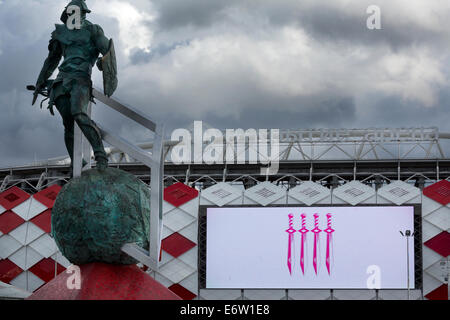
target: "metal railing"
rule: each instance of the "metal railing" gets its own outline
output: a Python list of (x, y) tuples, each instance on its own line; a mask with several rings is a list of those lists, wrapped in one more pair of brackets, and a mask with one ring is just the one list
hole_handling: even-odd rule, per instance
[[(141, 112), (131, 107), (125, 105), (112, 98), (106, 96), (98, 90), (93, 89), (93, 97), (107, 106), (126, 117), (136, 122), (154, 133), (153, 147), (151, 153), (130, 142), (106, 129), (97, 123), (102, 135), (102, 139), (106, 142), (144, 164), (150, 168), (151, 209), (150, 216), (150, 232), (149, 239), (150, 245), (148, 252), (134, 243), (125, 244), (121, 250), (153, 270), (158, 270), (159, 260), (159, 255), (162, 237), (162, 212), (163, 190), (162, 182), (164, 174), (163, 144), (164, 130), (163, 124), (157, 123)], [(82, 172), (91, 168), (91, 146), (75, 122), (74, 143), (74, 153), (73, 176), (80, 177)], [(91, 116), (91, 102), (88, 109), (88, 115)], [(82, 165), (83, 160), (86, 160), (86, 166)]]

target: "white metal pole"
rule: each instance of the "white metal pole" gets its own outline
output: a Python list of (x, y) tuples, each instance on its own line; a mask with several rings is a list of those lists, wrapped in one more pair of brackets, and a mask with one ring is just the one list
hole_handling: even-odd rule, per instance
[(449, 257), (447, 257), (446, 266), (447, 269), (446, 280), (448, 291), (447, 295), (448, 295), (447, 299), (450, 300), (450, 272)]
[(410, 300), (410, 276), (409, 259), (409, 237), (407, 234), (406, 238), (407, 244), (407, 300)]
[(73, 177), (80, 177), (81, 175), (82, 169), (82, 165), (83, 151), (82, 146), (83, 134), (77, 123), (74, 120), (74, 140), (73, 161), (72, 165), (73, 169)]
[[(91, 146), (89, 142), (85, 136), (83, 134), (82, 139), (82, 159), (86, 161), (86, 163), (87, 163), (85, 167), (81, 164), (82, 168), (82, 171), (91, 169), (92, 165), (91, 160)], [(90, 100), (87, 111), (87, 115), (91, 118), (92, 116), (92, 103)]]

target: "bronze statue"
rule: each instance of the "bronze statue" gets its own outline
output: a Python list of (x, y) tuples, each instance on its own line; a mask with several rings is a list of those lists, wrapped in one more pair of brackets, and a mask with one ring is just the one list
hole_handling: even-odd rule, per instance
[[(99, 25), (93, 24), (86, 19), (86, 14), (91, 12), (83, 0), (72, 0), (66, 7), (61, 16), (61, 21), (65, 24), (56, 24), (48, 46), (49, 52), (36, 83), (36, 87), (31, 87), (34, 91), (33, 105), (39, 93), (48, 97), (50, 111), (53, 116), (53, 106), (55, 105), (63, 120), (65, 144), (71, 160), (71, 168), (73, 164), (74, 132), (74, 122), (76, 122), (93, 149), (98, 170), (104, 170), (108, 165), (108, 160), (103, 144), (101, 134), (97, 126), (90, 118), (87, 113), (89, 102), (93, 101), (91, 76), (93, 67), (96, 63), (100, 71), (103, 71), (104, 94), (111, 97), (117, 86), (117, 76), (115, 55), (113, 41), (106, 38), (102, 29)], [(69, 26), (68, 22), (77, 12), (80, 14), (78, 27)], [(55, 80), (48, 80), (63, 57), (63, 61), (59, 67), (59, 74)], [(73, 6), (77, 6), (79, 10), (75, 11)], [(104, 57), (99, 57), (100, 52)]]

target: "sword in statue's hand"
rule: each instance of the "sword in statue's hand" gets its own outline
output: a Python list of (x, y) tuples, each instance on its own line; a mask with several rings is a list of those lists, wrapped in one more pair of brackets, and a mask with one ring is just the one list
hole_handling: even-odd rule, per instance
[[(32, 103), (32, 105), (34, 105), (37, 99), (39, 94), (47, 98), (43, 100), (42, 99), (40, 106), (41, 110), (42, 109), (42, 105), (44, 101), (48, 100), (49, 96), (49, 94), (47, 90), (37, 90), (35, 86), (33, 85), (29, 85), (25, 88), (30, 91), (34, 91)], [(54, 116), (53, 107), (49, 107), (50, 113)]]
[(30, 91), (34, 91), (32, 103), (32, 105), (34, 105), (38, 97), (39, 93), (40, 92), (36, 91), (36, 87), (32, 85), (29, 85), (25, 88)]

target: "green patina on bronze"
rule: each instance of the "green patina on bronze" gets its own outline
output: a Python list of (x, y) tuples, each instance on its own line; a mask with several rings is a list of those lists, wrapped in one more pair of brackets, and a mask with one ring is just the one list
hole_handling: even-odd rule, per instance
[(138, 262), (120, 250), (124, 243), (136, 243), (141, 247), (148, 250), (149, 243), (150, 192), (147, 185), (132, 175), (121, 170), (108, 168), (104, 171), (90, 170), (83, 172), (82, 176), (71, 180), (59, 193), (52, 211), (52, 234), (60, 251), (70, 262), (79, 265), (92, 262), (102, 262), (116, 264), (134, 264)]
[[(53, 115), (53, 105), (58, 110), (62, 118), (64, 126), (64, 137), (67, 150), (70, 157), (73, 162), (74, 134), (74, 122), (76, 122), (91, 145), (93, 149), (98, 168), (103, 170), (107, 165), (107, 156), (105, 152), (100, 131), (95, 123), (87, 113), (89, 103), (92, 99), (92, 68), (96, 65), (103, 73), (104, 78), (105, 94), (111, 96), (117, 87), (117, 71), (115, 53), (112, 39), (108, 39), (99, 25), (92, 23), (86, 19), (86, 14), (90, 12), (83, 0), (72, 0), (64, 10), (61, 16), (61, 21), (65, 24), (56, 24), (48, 46), (49, 52), (36, 83), (33, 104), (35, 103), (38, 94), (48, 93), (50, 111)], [(70, 29), (67, 24), (69, 18), (67, 10), (71, 6), (78, 6), (80, 10), (80, 29)], [(48, 80), (58, 66), (59, 72), (55, 80)], [(100, 53), (104, 57), (99, 57)], [(62, 58), (63, 62), (59, 65)]]

